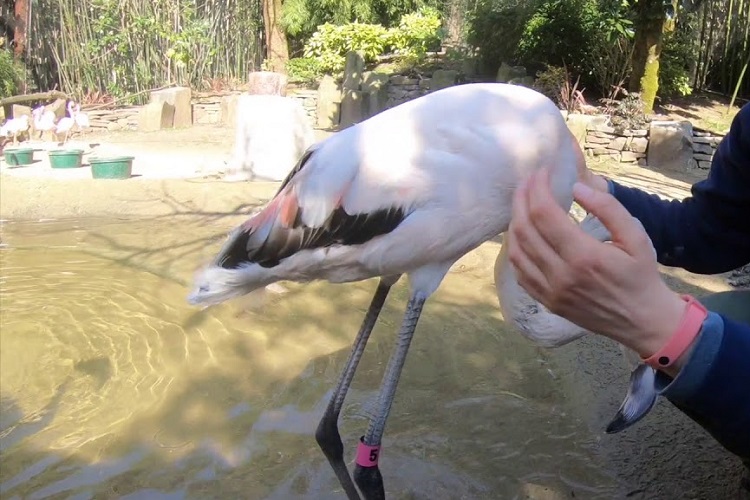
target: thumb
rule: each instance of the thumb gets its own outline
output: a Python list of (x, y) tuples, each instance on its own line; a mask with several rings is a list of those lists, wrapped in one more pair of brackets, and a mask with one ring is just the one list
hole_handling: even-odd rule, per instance
[(652, 244), (642, 226), (627, 210), (624, 206), (608, 193), (599, 192), (584, 184), (577, 182), (573, 188), (574, 199), (587, 211), (595, 215), (609, 231), (612, 238), (612, 242), (632, 256), (638, 256), (645, 252), (651, 254)]

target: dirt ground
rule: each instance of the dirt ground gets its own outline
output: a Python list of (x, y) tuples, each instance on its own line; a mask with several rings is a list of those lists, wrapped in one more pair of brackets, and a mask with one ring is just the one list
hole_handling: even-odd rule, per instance
[(746, 100), (737, 100), (733, 106), (729, 107), (730, 99), (724, 96), (708, 93), (696, 93), (689, 96), (671, 99), (661, 105), (656, 106), (656, 112), (667, 117), (668, 119), (685, 120), (691, 121), (695, 127), (719, 133), (726, 133), (730, 127), (731, 121)]

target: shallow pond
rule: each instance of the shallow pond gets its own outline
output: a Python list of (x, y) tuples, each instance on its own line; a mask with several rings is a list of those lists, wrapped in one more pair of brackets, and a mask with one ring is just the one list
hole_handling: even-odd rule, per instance
[[(340, 488), (312, 435), (339, 374), (376, 283), (285, 285), (286, 293), (270, 295), (262, 305), (241, 301), (202, 311), (186, 304), (189, 280), (199, 263), (213, 255), (232, 220), (184, 217), (179, 219), (3, 222), (0, 255), (0, 495), (4, 498), (275, 498), (344, 498)], [(381, 465), (389, 498), (612, 498), (616, 481), (594, 456), (597, 436), (577, 417), (556, 372), (560, 368), (542, 351), (505, 329), (494, 294), (492, 267), (498, 245), (490, 242), (459, 262), (426, 307), (408, 358), (385, 435)], [(341, 432), (350, 462), (374, 401), (407, 297), (404, 280), (394, 288), (364, 356), (342, 414)]]

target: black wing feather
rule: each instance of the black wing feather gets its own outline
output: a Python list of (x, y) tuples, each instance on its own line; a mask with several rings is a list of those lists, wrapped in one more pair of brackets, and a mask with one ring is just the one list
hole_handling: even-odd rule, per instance
[(229, 269), (235, 268), (244, 263), (256, 263), (264, 267), (274, 267), (283, 259), (292, 255), (301, 250), (342, 245), (355, 245), (362, 244), (378, 236), (393, 231), (406, 217), (406, 210), (402, 207), (393, 206), (368, 213), (348, 214), (343, 207), (337, 207), (320, 227), (311, 227), (303, 225), (298, 214), (292, 227), (286, 228), (276, 222), (265, 241), (259, 242), (252, 238), (254, 232), (237, 229), (230, 237), (217, 258), (217, 262), (221, 267)]

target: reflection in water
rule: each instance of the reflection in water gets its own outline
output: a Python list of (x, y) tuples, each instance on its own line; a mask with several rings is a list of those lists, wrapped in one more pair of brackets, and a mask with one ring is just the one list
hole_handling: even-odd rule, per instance
[[(5, 498), (342, 498), (341, 491), (312, 435), (345, 359), (375, 283), (287, 285), (288, 293), (270, 298), (263, 308), (247, 309), (241, 301), (201, 311), (186, 305), (186, 284), (199, 263), (211, 256), (229, 221), (194, 220), (5, 222), (1, 229), (4, 246), (0, 251), (0, 410), (0, 494)], [(596, 438), (571, 412), (550, 360), (518, 336), (505, 334), (494, 294), (491, 269), (498, 246), (490, 242), (458, 263), (426, 310), (411, 349), (385, 437), (382, 469), (391, 498), (542, 498), (532, 491), (543, 491), (547, 498), (611, 498), (614, 480), (598, 466), (591, 450)], [(403, 282), (395, 288), (365, 354), (342, 416), (341, 433), (350, 458), (375, 398), (407, 293)]]

